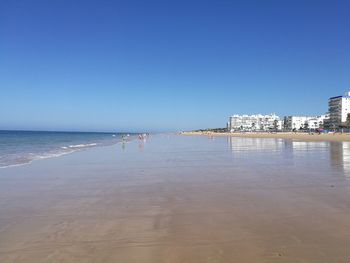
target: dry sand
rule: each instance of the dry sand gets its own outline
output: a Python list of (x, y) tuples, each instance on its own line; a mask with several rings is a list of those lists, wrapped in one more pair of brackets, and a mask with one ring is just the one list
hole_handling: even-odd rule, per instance
[(192, 135), (199, 136), (197, 135), (211, 136), (229, 136), (233, 137), (252, 138), (278, 138), (295, 140), (304, 141), (333, 141), (337, 142), (346, 141), (350, 141), (350, 133), (341, 133), (323, 134), (319, 134), (313, 133), (315, 134), (301, 133), (284, 132), (272, 133), (254, 132), (238, 133), (225, 133), (203, 132), (183, 132), (180, 134), (189, 136)]
[[(301, 143), (286, 145), (277, 140), (260, 141), (247, 138), (233, 138), (229, 145), (224, 137), (210, 140), (204, 137), (173, 136), (168, 138), (158, 136), (145, 144), (134, 141), (122, 148), (118, 145), (81, 152), (54, 159), (38, 161), (28, 165), (0, 170), (0, 263), (83, 262), (160, 263), (253, 262), (313, 263), (350, 262), (350, 185), (343, 161), (346, 155), (342, 144), (334, 143), (332, 150), (324, 146), (316, 159), (312, 146), (319, 151), (318, 144), (309, 144), (304, 152)], [(265, 146), (258, 149), (250, 142)], [(232, 145), (241, 147), (231, 150)]]

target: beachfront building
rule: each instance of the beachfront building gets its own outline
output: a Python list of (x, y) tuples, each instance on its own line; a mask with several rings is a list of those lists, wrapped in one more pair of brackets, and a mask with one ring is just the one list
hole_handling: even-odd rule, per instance
[(274, 129), (281, 130), (282, 128), (282, 122), (278, 116), (274, 114), (266, 115), (258, 114), (254, 114), (256, 115), (234, 115), (229, 117), (229, 120), (228, 129), (230, 132), (241, 131), (266, 131)]
[(326, 115), (322, 115), (318, 116), (288, 116), (284, 117), (284, 129), (288, 131), (296, 130), (309, 129), (314, 130), (323, 127), (324, 120), (326, 119)]
[(329, 120), (327, 123), (328, 128), (338, 128), (346, 123), (348, 116), (350, 112), (350, 91), (349, 91), (345, 94), (346, 95), (333, 97), (329, 99)]
[(307, 127), (312, 130), (319, 129), (319, 128), (323, 128), (325, 119), (327, 118), (326, 115), (322, 115), (318, 116), (314, 116), (310, 118), (307, 122)]
[(331, 125), (330, 124), (330, 117), (329, 113), (327, 113), (325, 118), (324, 121), (323, 126), (325, 129), (329, 129)]

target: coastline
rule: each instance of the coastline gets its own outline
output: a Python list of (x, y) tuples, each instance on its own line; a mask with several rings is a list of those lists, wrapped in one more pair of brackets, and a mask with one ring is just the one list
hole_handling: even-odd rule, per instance
[(38, 160), (54, 158), (80, 151), (84, 151), (92, 148), (108, 146), (133, 140), (137, 137), (134, 134), (123, 140), (121, 134), (105, 133), (92, 133), (87, 132), (83, 133), (73, 132), (64, 132), (20, 131), (0, 131), (0, 169), (31, 164), (33, 162)]
[(329, 134), (318, 134), (298, 133), (286, 132), (270, 133), (258, 132), (236, 133), (232, 133), (224, 132), (226, 133), (204, 132), (183, 132), (179, 135), (188, 136), (228, 136), (232, 137), (251, 138), (271, 138), (284, 139), (304, 141), (326, 141), (337, 142), (350, 141), (350, 134), (346, 133), (340, 134), (341, 133)]

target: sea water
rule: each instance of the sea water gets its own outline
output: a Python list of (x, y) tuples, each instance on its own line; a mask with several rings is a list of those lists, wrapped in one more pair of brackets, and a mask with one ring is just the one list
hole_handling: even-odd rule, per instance
[(93, 147), (111, 145), (120, 142), (122, 134), (118, 133), (77, 132), (58, 132), (36, 131), (0, 131), (0, 168), (29, 163), (34, 160), (60, 156), (66, 154)]

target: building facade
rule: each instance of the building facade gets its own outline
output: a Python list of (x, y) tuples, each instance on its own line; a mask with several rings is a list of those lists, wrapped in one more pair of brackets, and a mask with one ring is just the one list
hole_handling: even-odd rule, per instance
[(319, 116), (288, 116), (284, 117), (284, 129), (288, 131), (296, 130), (309, 129), (314, 130), (323, 127), (324, 121), (326, 117), (326, 115), (323, 115)]
[(330, 98), (328, 103), (329, 109), (329, 120), (327, 123), (328, 128), (338, 128), (342, 125), (347, 121), (348, 114), (350, 113), (350, 91), (343, 96), (338, 96)]
[(257, 114), (255, 115), (236, 115), (230, 116), (228, 125), (228, 129), (230, 132), (239, 131), (267, 131), (273, 129), (281, 130), (282, 128), (282, 122), (278, 116), (274, 114), (267, 115)]

